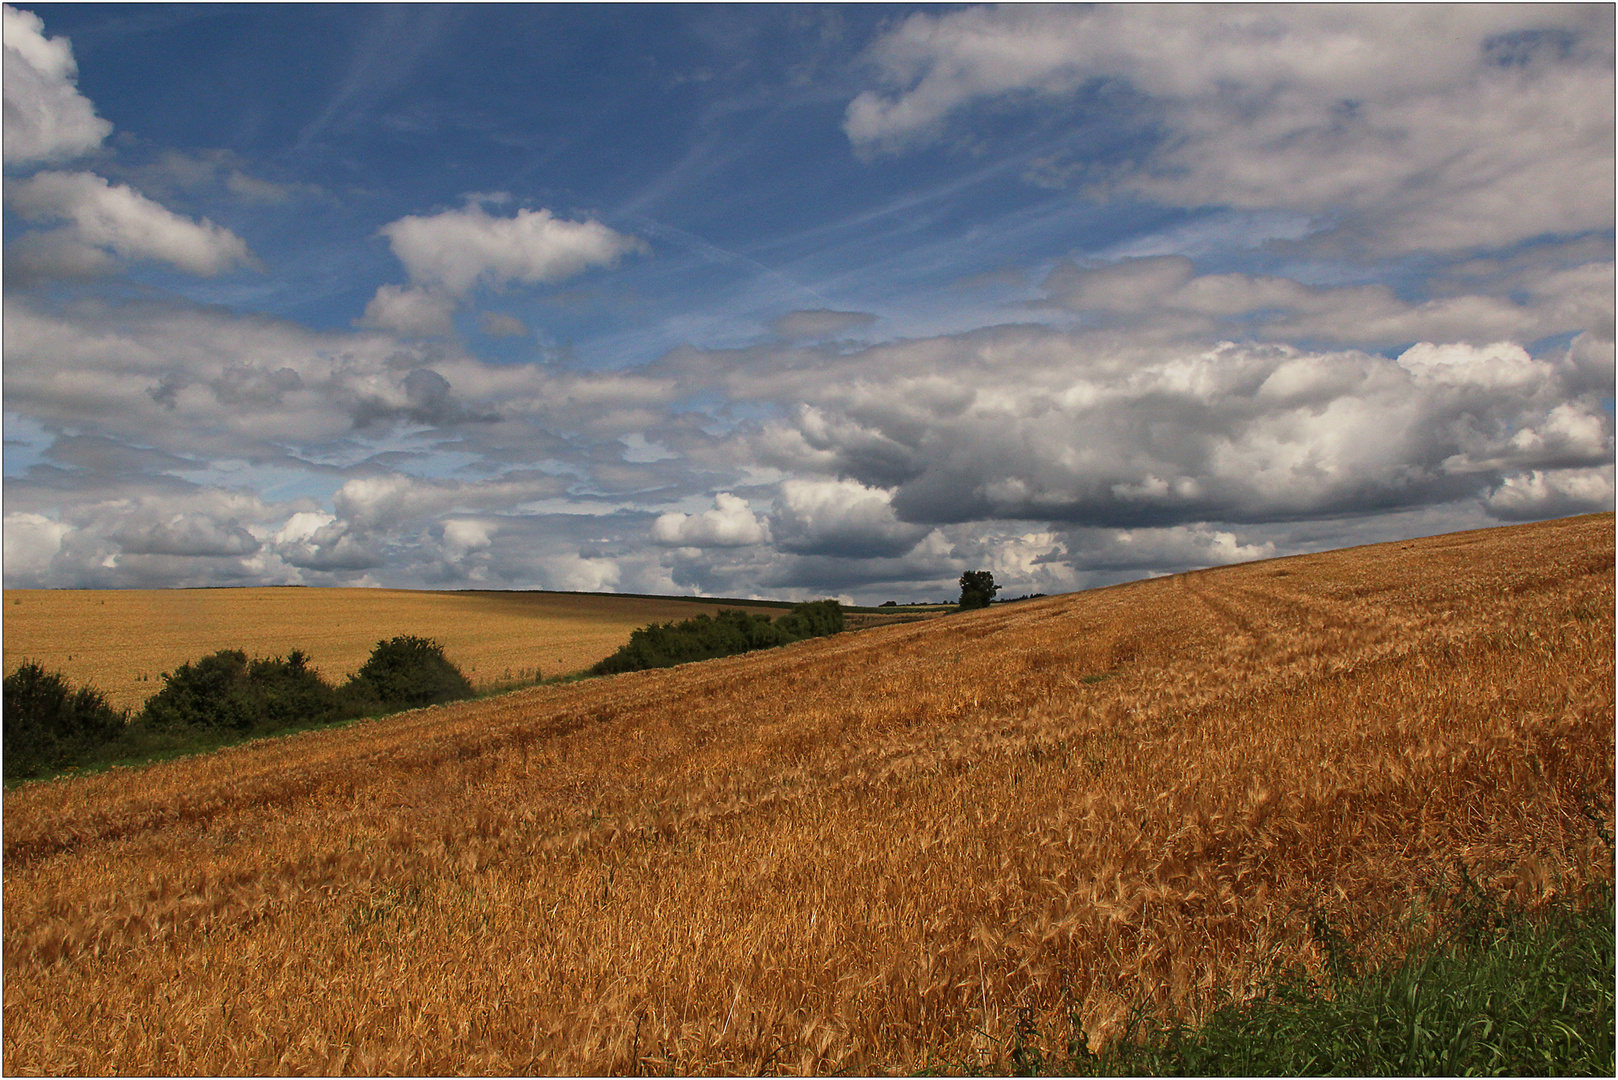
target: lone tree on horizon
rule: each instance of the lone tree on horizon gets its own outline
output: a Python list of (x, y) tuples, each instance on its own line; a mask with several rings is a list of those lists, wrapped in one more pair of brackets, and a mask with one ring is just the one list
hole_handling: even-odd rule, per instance
[(979, 570), (965, 572), (960, 579), (961, 594), (959, 604), (961, 610), (988, 607), (999, 586), (994, 583), (992, 572)]

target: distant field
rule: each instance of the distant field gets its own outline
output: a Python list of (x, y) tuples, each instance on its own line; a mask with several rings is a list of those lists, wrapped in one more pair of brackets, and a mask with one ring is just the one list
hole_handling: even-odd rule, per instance
[(711, 603), (676, 599), (531, 592), (439, 592), (369, 589), (243, 588), (190, 590), (6, 590), (3, 595), (4, 669), (9, 674), (28, 658), (65, 673), (75, 685), (94, 684), (116, 708), (137, 708), (163, 685), (160, 674), (223, 648), (239, 648), (254, 656), (282, 655), (300, 648), (329, 680), (340, 682), (363, 664), (377, 642), (403, 633), (435, 638), (478, 688), (533, 678), (537, 667), (545, 677), (582, 670), (616, 650), (636, 627), (730, 607), (754, 607), (744, 602)]
[(4, 794), (4, 1063), (8, 1074), (667, 1074), (1012, 1070), (1016, 1054), (1117, 1040), (1135, 1006), (1194, 1021), (1225, 995), (1242, 1001), (1282, 970), (1324, 973), (1350, 949), (1371, 960), (1424, 942), (1439, 915), (1505, 897), (1529, 910), (1613, 876), (1614, 517), (1607, 514), (1225, 567), (814, 640), (749, 655), (555, 686), (244, 745), (198, 758), (24, 786)]

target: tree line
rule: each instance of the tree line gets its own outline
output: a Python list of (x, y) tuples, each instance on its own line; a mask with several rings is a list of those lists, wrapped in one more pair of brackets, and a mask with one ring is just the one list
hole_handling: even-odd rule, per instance
[(366, 662), (343, 686), (332, 685), (308, 666), (306, 654), (295, 649), (285, 657), (249, 658), (242, 650), (222, 650), (162, 675), (165, 684), (137, 713), (112, 708), (101, 692), (87, 686), (74, 689), (64, 675), (29, 660), (4, 680), (3, 723), (4, 777), (8, 782), (95, 762), (270, 734), (300, 725), (323, 724), (472, 697), (472, 685), (433, 640), (406, 635), (379, 642)]
[(677, 622), (654, 624), (633, 631), (628, 643), (590, 669), (593, 674), (603, 675), (665, 667), (692, 661), (728, 656), (840, 632), (844, 629), (844, 616), (838, 600), (824, 600), (794, 605), (787, 614), (772, 622), (766, 615), (731, 609), (720, 610), (712, 618), (705, 614)]

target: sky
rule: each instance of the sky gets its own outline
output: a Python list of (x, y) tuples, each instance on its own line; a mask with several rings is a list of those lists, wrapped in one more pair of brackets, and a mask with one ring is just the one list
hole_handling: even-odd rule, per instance
[(779, 5), (41, 5), (4, 8), (4, 586), (99, 588), (277, 585), (580, 590), (876, 602), (953, 599), (964, 570), (990, 569), (1005, 596), (1063, 592), (1206, 566), (1614, 508), (1614, 8), (1610, 5), (1087, 6)]

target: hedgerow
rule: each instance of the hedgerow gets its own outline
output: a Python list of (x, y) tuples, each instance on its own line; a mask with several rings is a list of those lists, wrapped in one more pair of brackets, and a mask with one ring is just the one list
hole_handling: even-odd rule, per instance
[(26, 662), (4, 681), (4, 777), (7, 783), (76, 768), (208, 750), (244, 738), (473, 697), (473, 687), (435, 641), (405, 635), (378, 643), (365, 665), (340, 688), (324, 681), (298, 649), (283, 657), (249, 658), (243, 650), (224, 649), (163, 674), (164, 686), (133, 716), (112, 709), (100, 692), (88, 686), (74, 689), (62, 673), (47, 673), (38, 663)]
[(139, 719), (154, 730), (193, 729), (202, 731), (225, 730), (241, 733), (267, 733), (300, 722), (324, 722), (339, 718), (346, 712), (335, 689), (307, 666), (307, 656), (295, 649), (285, 658), (248, 658), (242, 650), (222, 650), (196, 661), (183, 664), (174, 672), (164, 674), (165, 687), (146, 702)]
[(128, 715), (110, 707), (102, 693), (86, 685), (75, 690), (61, 672), (47, 672), (40, 663), (27, 660), (3, 682), (3, 722), (4, 778), (11, 781), (74, 765), (99, 746), (120, 736), (125, 726)]
[(442, 646), (429, 639), (412, 636), (399, 636), (386, 641), (379, 641), (366, 663), (342, 690), (349, 701), (390, 710), (427, 706), (473, 697), (473, 687), (456, 666), (444, 656)]
[(774, 623), (765, 615), (730, 609), (722, 610), (712, 617), (703, 614), (683, 621), (652, 625), (633, 631), (629, 642), (590, 670), (603, 675), (671, 666), (685, 662), (729, 656), (839, 632), (844, 628), (844, 616), (837, 600), (825, 600), (796, 605)]

